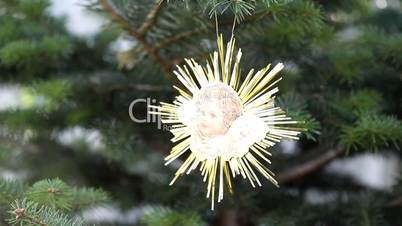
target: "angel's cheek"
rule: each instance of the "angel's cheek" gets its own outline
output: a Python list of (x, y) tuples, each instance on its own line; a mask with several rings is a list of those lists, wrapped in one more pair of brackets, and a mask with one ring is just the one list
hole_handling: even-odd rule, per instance
[(204, 135), (208, 136), (212, 136), (217, 135), (219, 134), (219, 130), (217, 130), (213, 124), (211, 124), (208, 126), (203, 127), (203, 131)]
[(226, 132), (225, 127), (226, 129), (224, 122), (222, 118), (215, 118), (210, 125), (211, 127), (211, 132), (215, 134), (216, 135), (222, 135)]
[(204, 135), (209, 135), (214, 132), (214, 121), (209, 118), (208, 118), (204, 116), (199, 118), (197, 124), (198, 128), (201, 130)]

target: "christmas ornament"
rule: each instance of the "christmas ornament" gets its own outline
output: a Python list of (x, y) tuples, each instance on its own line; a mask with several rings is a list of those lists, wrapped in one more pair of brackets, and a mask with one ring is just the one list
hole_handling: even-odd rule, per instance
[(284, 111), (274, 105), (274, 96), (278, 91), (276, 85), (282, 78), (274, 79), (275, 75), (283, 68), (283, 64), (279, 63), (271, 70), (269, 65), (256, 72), (252, 68), (241, 82), (239, 64), (242, 54), (240, 48), (235, 56), (235, 40), (232, 36), (226, 47), (225, 53), (222, 34), (218, 38), (218, 52), (214, 52), (210, 57), (210, 61), (203, 67), (193, 59), (185, 59), (186, 65), (177, 67), (174, 73), (187, 90), (174, 86), (179, 93), (172, 104), (163, 102), (158, 106), (152, 106), (152, 114), (160, 115), (163, 124), (171, 124), (172, 142), (177, 143), (165, 159), (167, 165), (186, 153), (190, 154), (179, 168), (170, 184), (171, 186), (182, 174), (187, 174), (199, 168), (204, 182), (207, 182), (207, 198), (211, 198), (211, 207), (213, 211), (215, 199), (220, 202), (223, 198), (225, 184), (232, 193), (232, 178), (241, 175), (244, 179), (248, 179), (252, 187), (261, 186), (257, 172), (277, 186), (278, 184), (273, 173), (263, 163), (271, 163), (268, 158), (272, 154), (266, 150), (284, 138), (296, 139), (301, 130), (285, 125), (297, 123), (286, 116)]

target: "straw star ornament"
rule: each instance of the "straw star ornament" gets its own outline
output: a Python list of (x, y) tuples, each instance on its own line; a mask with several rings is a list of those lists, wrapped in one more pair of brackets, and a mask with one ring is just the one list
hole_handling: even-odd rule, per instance
[(273, 146), (283, 138), (297, 139), (301, 129), (291, 127), (288, 125), (298, 123), (285, 115), (284, 111), (274, 105), (274, 96), (278, 91), (277, 84), (282, 78), (275, 79), (275, 75), (283, 68), (283, 64), (279, 63), (271, 69), (269, 65), (256, 72), (252, 68), (241, 83), (239, 64), (242, 54), (240, 48), (235, 55), (235, 40), (232, 36), (226, 47), (225, 53), (222, 34), (218, 38), (218, 51), (211, 54), (210, 59), (204, 68), (192, 59), (185, 59), (186, 65), (177, 67), (175, 74), (186, 90), (173, 86), (179, 92), (172, 104), (161, 102), (159, 106), (151, 106), (151, 113), (161, 116), (162, 123), (171, 125), (172, 141), (175, 145), (165, 160), (167, 165), (186, 153), (190, 153), (177, 171), (170, 184), (171, 186), (182, 174), (187, 174), (199, 168), (204, 181), (207, 185), (207, 198), (211, 198), (211, 209), (214, 209), (215, 199), (219, 202), (223, 199), (225, 185), (232, 193), (232, 178), (241, 175), (244, 179), (248, 179), (253, 188), (261, 185), (258, 173), (278, 187), (278, 183), (274, 178), (274, 173), (267, 168), (264, 163), (270, 164), (268, 147)]

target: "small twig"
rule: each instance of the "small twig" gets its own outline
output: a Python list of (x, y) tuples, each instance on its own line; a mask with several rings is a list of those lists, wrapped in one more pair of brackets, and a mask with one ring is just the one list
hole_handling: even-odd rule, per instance
[[(210, 29), (207, 27), (201, 27), (203, 28), (199, 28), (189, 31), (182, 32), (167, 38), (163, 41), (155, 45), (155, 48), (158, 49), (164, 48), (172, 44), (182, 40), (190, 37), (193, 35), (200, 34), (208, 31)], [(262, 18), (271, 14), (268, 12), (262, 12), (251, 16), (246, 17), (246, 18), (242, 21), (246, 23), (254, 21)], [(223, 25), (229, 25), (233, 26), (232, 22), (231, 21), (227, 21), (220, 24)], [(244, 23), (242, 23), (238, 25), (240, 26)], [(213, 27), (212, 23), (210, 27)]]
[(220, 221), (221, 221), (219, 225), (222, 226), (240, 226), (238, 220), (238, 214), (239, 214), (236, 210), (230, 209), (224, 209), (221, 215), (221, 217)]
[(209, 31), (208, 30), (207, 26), (202, 28), (197, 28), (193, 30), (180, 33), (165, 39), (165, 40), (157, 44), (156, 44), (155, 48), (158, 49), (164, 48), (169, 45), (176, 42), (186, 38), (188, 38), (194, 35)]
[(135, 38), (139, 36), (139, 35), (136, 29), (132, 27), (131, 26), (125, 18), (123, 18), (123, 16), (118, 13), (118, 10), (114, 5), (111, 0), (100, 0), (100, 3), (105, 11), (111, 16), (113, 20), (119, 24), (124, 29), (128, 31), (130, 35), (135, 36)]
[(167, 91), (165, 92), (173, 91), (172, 87), (168, 86), (144, 84), (127, 84), (129, 85), (116, 86), (112, 86), (108, 87), (107, 92), (118, 90), (125, 90), (130, 89), (138, 91), (145, 91), (154, 92)]
[(257, 13), (250, 16), (244, 18), (241, 22), (247, 22), (254, 21), (260, 19), (261, 19), (266, 16), (271, 15), (269, 11), (264, 11)]
[(142, 25), (138, 30), (138, 32), (141, 37), (145, 35), (145, 34), (155, 23), (159, 13), (162, 8), (162, 6), (164, 1), (156, 0), (155, 3), (154, 7), (151, 9), (147, 16), (145, 21)]
[(385, 207), (390, 208), (402, 206), (402, 197), (399, 197), (385, 204)]
[(309, 161), (293, 167), (278, 174), (277, 177), (279, 184), (284, 184), (294, 180), (300, 178), (317, 171), (342, 154), (346, 152), (346, 149), (342, 147), (337, 147), (337, 148), (330, 150), (319, 156)]
[[(171, 37), (167, 38), (163, 41), (152, 45), (146, 41), (145, 36), (146, 32), (156, 23), (158, 16), (163, 6), (163, 1), (159, 0), (155, 2), (155, 6), (150, 10), (145, 21), (140, 28), (137, 29), (131, 26), (127, 19), (119, 13), (119, 10), (115, 6), (111, 0), (100, 0), (100, 4), (101, 4), (105, 12), (109, 14), (115, 22), (119, 24), (130, 35), (137, 40), (139, 44), (156, 63), (158, 63), (163, 72), (167, 75), (170, 81), (174, 84), (181, 84), (176, 77), (172, 72), (172, 65), (164, 59), (162, 57), (158, 52), (158, 50), (166, 47), (172, 44), (180, 41), (193, 35), (203, 33), (208, 31), (208, 27), (204, 27), (195, 29), (191, 31), (182, 32)], [(262, 18), (270, 14), (268, 12), (261, 12), (245, 18), (242, 22), (247, 23)], [(232, 24), (229, 22), (223, 22), (222, 25)]]
[(140, 35), (139, 31), (132, 27), (124, 17), (118, 13), (118, 11), (111, 1), (112, 0), (100, 0), (100, 2), (105, 11), (109, 14), (116, 23), (120, 24), (120, 26), (128, 32), (132, 37), (136, 39), (141, 46), (145, 49), (147, 53), (153, 60), (159, 64), (161, 68), (173, 83), (177, 83), (177, 78), (172, 74), (170, 64), (169, 64), (159, 55), (154, 47), (147, 43), (145, 39)]
[(47, 225), (43, 223), (39, 220), (34, 218), (34, 217), (26, 215), (26, 210), (23, 208), (17, 208), (12, 211), (13, 214), (15, 215), (16, 219), (24, 219), (24, 218), (28, 220), (29, 222), (33, 224), (42, 226), (46, 226)]
[(41, 221), (29, 216), (26, 216), (27, 219), (33, 223), (37, 225), (44, 226), (45, 226), (47, 225), (41, 222)]

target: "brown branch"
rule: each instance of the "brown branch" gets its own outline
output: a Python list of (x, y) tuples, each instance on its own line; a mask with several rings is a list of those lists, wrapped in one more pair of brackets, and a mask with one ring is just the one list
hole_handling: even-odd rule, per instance
[(24, 219), (24, 218), (31, 223), (35, 225), (46, 226), (46, 224), (42, 223), (39, 219), (35, 219), (35, 218), (26, 214), (26, 210), (23, 208), (17, 208), (12, 211), (12, 212), (15, 216), (16, 219)]
[(181, 40), (192, 36), (198, 34), (208, 31), (209, 30), (205, 27), (201, 28), (198, 28), (193, 30), (180, 33), (170, 37), (161, 42), (154, 47), (158, 49), (163, 48), (171, 44)]
[(168, 63), (159, 55), (154, 47), (147, 43), (145, 39), (140, 35), (139, 31), (132, 27), (124, 17), (118, 13), (118, 9), (114, 6), (111, 0), (100, 0), (100, 2), (106, 13), (108, 13), (116, 23), (117, 23), (125, 30), (134, 38), (137, 40), (140, 45), (144, 48), (147, 53), (153, 60), (159, 64), (161, 68), (173, 83), (177, 83), (178, 81), (171, 71), (172, 68), (171, 68), (169, 63)]
[[(158, 63), (164, 73), (168, 76), (169, 80), (175, 84), (181, 84), (175, 76), (173, 75), (172, 70), (173, 69), (170, 63), (166, 61), (158, 54), (157, 50), (164, 48), (169, 45), (190, 37), (193, 35), (203, 33), (208, 31), (208, 27), (197, 28), (193, 30), (180, 33), (168, 38), (161, 42), (154, 45), (149, 44), (144, 37), (146, 33), (155, 23), (160, 12), (162, 8), (163, 1), (156, 0), (155, 5), (149, 12), (145, 21), (139, 29), (133, 28), (125, 18), (120, 14), (118, 9), (113, 4), (112, 0), (100, 0), (100, 3), (104, 9), (112, 18), (116, 22), (134, 38), (138, 41), (138, 42), (145, 50), (150, 57), (157, 63)], [(243, 24), (257, 20), (271, 14), (268, 12), (261, 12), (247, 17), (243, 20)], [(232, 24), (231, 20), (222, 23), (222, 25), (228, 25)], [(211, 24), (211, 28), (215, 25)]]
[(279, 184), (285, 184), (296, 179), (298, 179), (307, 175), (315, 172), (325, 166), (330, 162), (335, 159), (342, 154), (346, 152), (346, 149), (342, 147), (337, 147), (337, 148), (330, 150), (323, 154), (311, 160), (301, 164), (279, 173), (277, 176), (277, 181), (278, 179)]
[(155, 23), (159, 13), (162, 8), (163, 2), (165, 1), (156, 0), (155, 3), (154, 7), (150, 10), (147, 16), (145, 21), (142, 25), (138, 30), (138, 32), (141, 37), (145, 35), (145, 34)]
[(245, 22), (249, 22), (254, 21), (260, 19), (261, 19), (266, 16), (271, 15), (269, 11), (263, 11), (258, 13), (245, 17), (243, 21)]
[(128, 22), (123, 16), (118, 13), (118, 9), (114, 6), (111, 0), (100, 0), (100, 3), (105, 11), (111, 16), (113, 20), (119, 24), (124, 29), (128, 31), (130, 35), (135, 36), (135, 38), (139, 35), (136, 29), (132, 28), (130, 24)]
[(41, 221), (29, 216), (26, 216), (26, 217), (30, 222), (31, 220), (31, 223), (41, 226), (45, 226), (47, 225), (41, 222)]
[[(190, 37), (193, 35), (200, 34), (208, 31), (208, 27), (204, 27), (200, 28), (197, 28), (193, 30), (189, 31), (182, 32), (167, 38), (163, 41), (155, 45), (155, 48), (158, 49), (163, 48), (169, 45), (177, 42)], [(243, 23), (247, 23), (252, 22), (256, 20), (261, 19), (266, 16), (270, 15), (270, 13), (268, 12), (261, 12), (244, 18)], [(221, 25), (226, 26), (232, 26), (233, 21), (226, 21), (221, 24)], [(214, 22), (210, 27), (214, 27), (215, 26)]]
[(162, 91), (169, 92), (174, 90), (169, 86), (156, 85), (144, 84), (128, 84), (126, 85), (121, 85), (111, 86), (107, 88), (105, 92), (109, 92), (119, 90), (134, 90), (139, 91), (158, 92)]
[(390, 208), (398, 207), (402, 206), (402, 197), (399, 197), (385, 204), (385, 207)]

